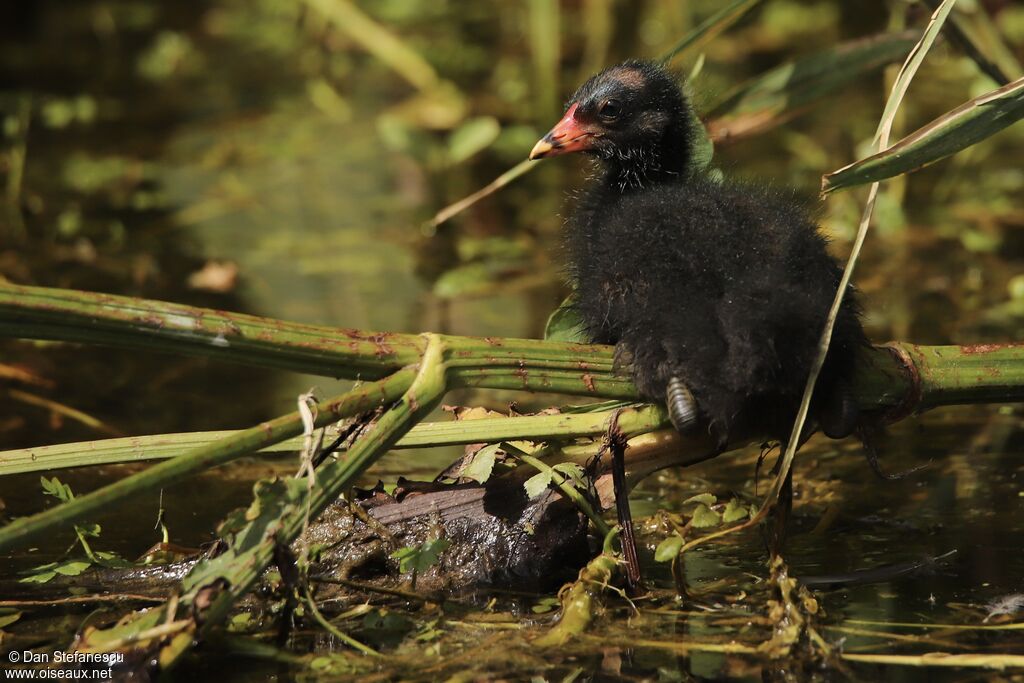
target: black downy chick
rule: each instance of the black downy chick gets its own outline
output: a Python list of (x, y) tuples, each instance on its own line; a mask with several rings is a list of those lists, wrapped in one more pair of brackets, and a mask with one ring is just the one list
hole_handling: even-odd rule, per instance
[[(563, 119), (532, 149), (531, 159), (575, 152), (590, 153), (600, 161), (601, 173), (587, 185), (567, 226), (566, 250), (579, 313), (591, 342), (617, 345), (617, 359), (629, 368), (643, 397), (666, 404), (675, 427), (684, 432), (703, 420), (722, 447), (733, 437), (765, 436), (787, 440), (842, 271), (808, 213), (801, 207), (762, 187), (727, 181), (718, 183), (690, 170), (695, 120), (673, 75), (654, 63), (629, 61), (601, 72), (582, 85), (569, 101)], [(857, 420), (856, 409), (848, 391), (859, 349), (867, 345), (853, 292), (848, 292), (837, 321), (828, 356), (818, 381), (811, 414), (831, 437), (851, 434)]]

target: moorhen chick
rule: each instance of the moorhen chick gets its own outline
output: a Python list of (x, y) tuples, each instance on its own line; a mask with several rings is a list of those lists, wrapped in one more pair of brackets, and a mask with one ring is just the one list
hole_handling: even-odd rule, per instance
[[(531, 160), (580, 151), (595, 156), (601, 169), (583, 192), (567, 225), (566, 249), (578, 312), (591, 342), (617, 345), (617, 361), (629, 367), (642, 397), (666, 404), (673, 423), (680, 432), (705, 423), (722, 448), (734, 437), (762, 436), (787, 441), (842, 269), (826, 250), (826, 243), (806, 209), (781, 194), (761, 186), (728, 181), (717, 182), (690, 168), (697, 121), (672, 74), (651, 62), (629, 61), (605, 70), (585, 82), (570, 99), (563, 118), (531, 151)], [(857, 409), (848, 391), (858, 350), (867, 345), (853, 292), (848, 292), (837, 320), (828, 356), (818, 381), (810, 413), (829, 436), (841, 437), (853, 432)]]

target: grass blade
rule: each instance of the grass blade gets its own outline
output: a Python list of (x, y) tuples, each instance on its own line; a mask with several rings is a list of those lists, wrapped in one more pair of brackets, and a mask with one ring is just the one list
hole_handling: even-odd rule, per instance
[(698, 49), (712, 40), (734, 24), (759, 2), (759, 0), (735, 0), (705, 20), (663, 54), (660, 59), (665, 65), (680, 55), (689, 51)]
[(912, 172), (936, 161), (956, 153), (993, 135), (1024, 117), (1024, 77), (1005, 86), (973, 99), (929, 123), (883, 151), (856, 162), (824, 176), (822, 182), (822, 192), (827, 193)]
[(369, 53), (392, 69), (418, 90), (428, 92), (435, 88), (441, 80), (432, 65), (404, 41), (347, 0), (306, 0), (307, 4)]
[(712, 107), (705, 116), (711, 120), (708, 127), (713, 139), (720, 141), (756, 133), (781, 124), (805, 110), (810, 103), (838, 90), (860, 76), (905, 57), (916, 43), (916, 35), (912, 32), (882, 34), (849, 42), (827, 50), (815, 53), (767, 71), (735, 89)]
[(530, 50), (536, 88), (534, 101), (537, 117), (543, 124), (548, 117), (555, 116), (560, 113), (559, 72), (560, 52), (560, 5), (554, 0), (529, 0), (529, 32)]

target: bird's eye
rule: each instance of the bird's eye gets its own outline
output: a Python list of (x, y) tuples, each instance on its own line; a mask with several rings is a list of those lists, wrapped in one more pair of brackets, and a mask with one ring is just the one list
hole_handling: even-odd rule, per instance
[(619, 101), (615, 99), (608, 99), (599, 108), (599, 113), (601, 117), (609, 121), (617, 119), (621, 112), (621, 106)]

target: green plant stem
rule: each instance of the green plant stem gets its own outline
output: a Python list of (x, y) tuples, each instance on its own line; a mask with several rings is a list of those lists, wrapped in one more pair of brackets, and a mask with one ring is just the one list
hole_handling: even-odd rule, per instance
[(376, 657), (383, 656), (377, 651), (336, 628), (331, 622), (324, 617), (317, 607), (307, 583), (303, 590), (304, 601), (311, 614), (320, 626), (340, 641), (364, 654)]
[[(214, 431), (131, 437), (12, 450), (0, 453), (0, 476), (37, 471), (48, 471), (54, 469), (170, 458), (178, 456), (185, 450), (237, 435), (238, 431)], [(589, 413), (524, 416), (520, 417), (425, 423), (417, 425), (394, 446), (398, 449), (430, 447), (500, 441), (566, 439), (596, 435), (606, 432), (615, 411)], [(620, 428), (628, 436), (649, 432), (668, 424), (663, 409), (653, 406), (620, 410)], [(296, 451), (302, 448), (302, 437), (296, 437), (264, 447), (260, 452), (269, 453)]]
[[(378, 379), (419, 360), (425, 341), (421, 335), (383, 333), (309, 325), (141, 299), (68, 290), (18, 286), (0, 283), (0, 336), (105, 344), (124, 348), (156, 350), (213, 357), (259, 367), (281, 368), (332, 377)], [(927, 347), (898, 343), (869, 351), (862, 364), (855, 391), (862, 409), (881, 410), (902, 406), (910, 410), (953, 404), (1024, 400), (1024, 344)], [(552, 392), (596, 398), (638, 400), (638, 394), (629, 379), (614, 372), (613, 347), (533, 340), (444, 336), (450, 387), (470, 387)]]
[[(373, 332), (301, 324), (149, 300), (76, 291), (0, 284), (0, 336), (92, 343), (213, 357), (228, 361), (350, 379), (378, 379), (418, 360), (424, 349), (421, 335)], [(450, 386), (540, 391), (609, 398), (636, 398), (631, 381), (615, 373), (610, 348), (571, 343), (555, 343), (533, 340), (462, 337), (444, 337), (450, 369)]]
[[(18, 519), (0, 529), (0, 551), (22, 544), (44, 533), (69, 526), (132, 496), (159, 489), (194, 473), (220, 465), (279, 441), (301, 434), (303, 430), (301, 415), (294, 412), (193, 450), (184, 456), (166, 461), (88, 494), (77, 496), (74, 500), (34, 515)], [(348, 417), (394, 401), (408, 388), (413, 376), (413, 369), (405, 369), (386, 379), (366, 384), (343, 395), (318, 405), (317, 426), (323, 426), (344, 417)]]

